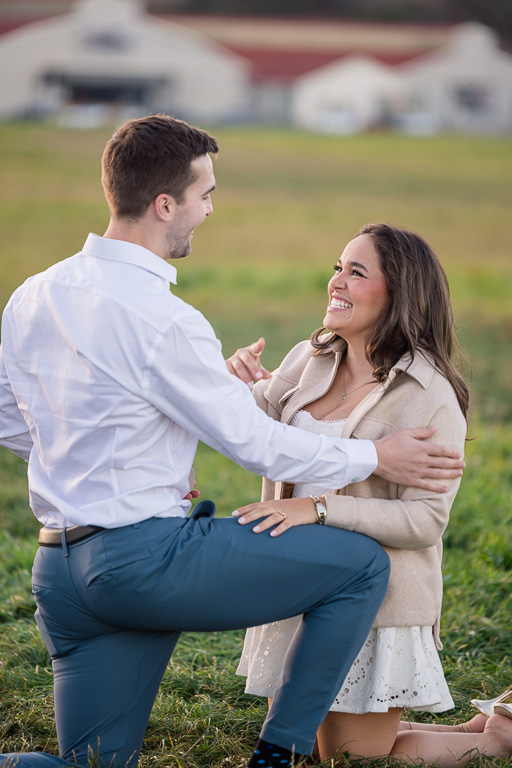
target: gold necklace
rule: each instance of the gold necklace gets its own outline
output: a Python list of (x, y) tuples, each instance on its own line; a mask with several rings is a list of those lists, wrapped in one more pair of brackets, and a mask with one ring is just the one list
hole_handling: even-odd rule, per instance
[(342, 400), (345, 400), (348, 395), (352, 394), (368, 384), (375, 382), (375, 380), (372, 376), (372, 379), (368, 380), (354, 389), (348, 392), (345, 392), (341, 397)]

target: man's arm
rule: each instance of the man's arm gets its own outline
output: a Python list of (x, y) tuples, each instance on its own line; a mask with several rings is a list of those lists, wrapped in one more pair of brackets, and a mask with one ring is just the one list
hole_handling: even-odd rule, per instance
[(28, 428), (18, 408), (16, 400), (12, 391), (5, 367), (3, 357), (1, 344), (0, 347), (0, 445), (4, 446), (27, 461), (28, 461), (33, 444)]
[(462, 475), (465, 464), (459, 451), (447, 445), (425, 442), (435, 431), (435, 426), (415, 429), (400, 429), (374, 441), (378, 458), (378, 465), (374, 473), (386, 480), (401, 485), (410, 486), (436, 492), (447, 492), (450, 486), (438, 481), (453, 479)]

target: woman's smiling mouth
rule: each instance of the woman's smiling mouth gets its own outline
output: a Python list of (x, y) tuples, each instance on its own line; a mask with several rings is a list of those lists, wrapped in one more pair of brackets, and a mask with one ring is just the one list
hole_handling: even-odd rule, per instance
[(352, 304), (344, 299), (339, 299), (332, 296), (329, 303), (329, 309), (340, 309), (344, 310), (352, 308)]

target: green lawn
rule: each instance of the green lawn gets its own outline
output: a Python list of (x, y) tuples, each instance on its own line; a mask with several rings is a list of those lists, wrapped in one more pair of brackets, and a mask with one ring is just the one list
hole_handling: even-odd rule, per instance
[[(445, 539), (444, 664), (457, 708), (446, 716), (453, 722), (468, 716), (470, 697), (496, 693), (509, 686), (512, 646), (509, 601), (512, 564), (512, 404), (510, 374), (512, 343), (512, 237), (509, 221), (512, 208), (512, 141), (449, 137), (415, 139), (379, 134), (344, 138), (311, 136), (306, 133), (213, 128), (222, 146), (216, 167), (215, 215), (195, 233), (193, 254), (179, 266), (178, 294), (200, 308), (212, 322), (228, 354), (262, 334), (268, 339), (264, 363), (273, 368), (290, 346), (320, 325), (325, 305), (325, 288), (333, 263), (354, 232), (366, 221), (387, 220), (417, 229), (433, 245), (449, 275), (460, 337), (473, 366), (470, 436), (465, 476)], [(24, 278), (79, 249), (89, 231), (103, 232), (108, 220), (99, 182), (99, 156), (110, 131), (74, 132), (25, 123), (0, 125), (0, 223), (2, 234), (0, 262), (0, 307)], [(150, 723), (141, 766), (180, 768), (241, 768), (264, 718), (264, 701), (243, 695), (243, 682), (233, 674), (242, 640), (239, 632), (214, 635), (186, 635), (179, 644), (164, 680)], [(2, 750), (56, 749), (51, 696), (51, 674), (47, 654), (33, 622), (30, 571), (38, 526), (27, 505), (25, 466), (6, 451), (0, 451), (0, 741)], [(259, 480), (201, 445), (194, 467), (203, 497), (215, 499), (222, 514), (259, 496)]]

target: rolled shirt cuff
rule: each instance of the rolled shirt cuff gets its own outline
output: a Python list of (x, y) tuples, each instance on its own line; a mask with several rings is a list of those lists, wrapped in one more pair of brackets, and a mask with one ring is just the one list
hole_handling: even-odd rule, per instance
[(377, 467), (378, 463), (378, 457), (376, 448), (372, 440), (347, 439), (348, 449), (347, 451), (349, 460), (343, 486), (353, 483), (362, 481), (372, 474)]

